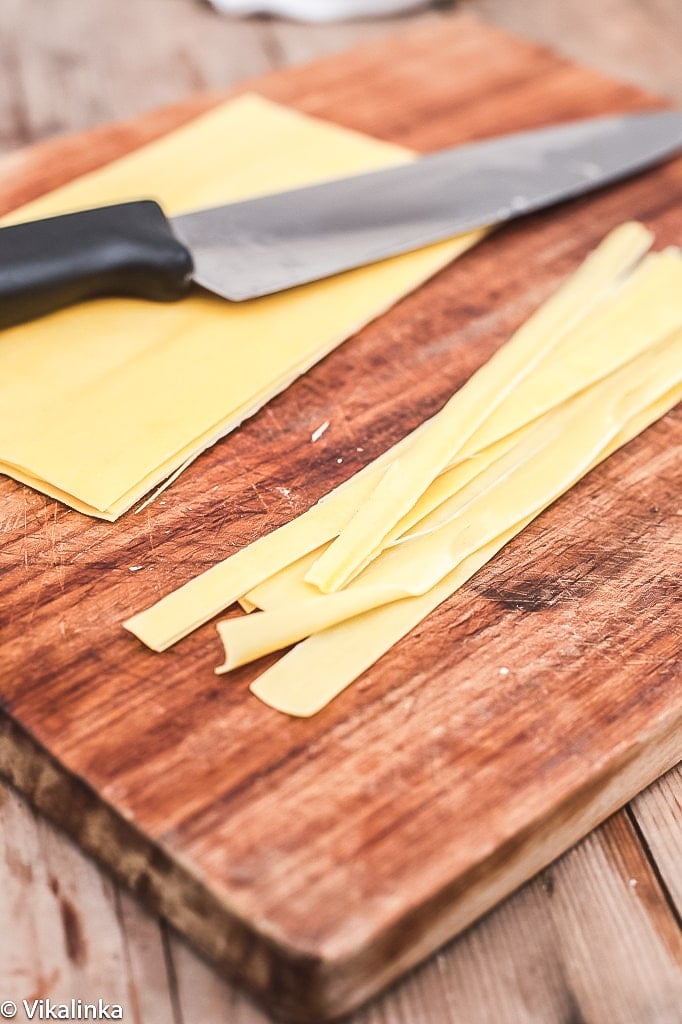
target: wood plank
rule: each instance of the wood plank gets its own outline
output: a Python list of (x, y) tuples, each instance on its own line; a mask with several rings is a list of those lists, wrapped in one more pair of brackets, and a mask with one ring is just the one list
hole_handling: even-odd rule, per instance
[[(177, 1014), (168, 947), (167, 927), (144, 911), (138, 902), (128, 893), (114, 884), (117, 922), (125, 957), (126, 1001), (124, 1008), (124, 1020), (128, 1017), (139, 1024), (184, 1024)], [(98, 987), (109, 1001), (109, 992), (115, 987), (115, 980), (109, 978), (110, 965), (103, 966), (100, 960), (89, 965)], [(82, 854), (62, 837), (63, 844), (62, 855), (70, 860)], [(96, 917), (97, 907), (88, 906), (89, 916)]]
[[(222, 90), (268, 71), (340, 51), (360, 42), (382, 37), (413, 23), (405, 18), (385, 18), (374, 22), (306, 27), (289, 22), (221, 17), (198, 0), (145, 0), (144, 4), (122, 5), (114, 3), (83, 4), (80, 0), (60, 0), (59, 17), (53, 18), (50, 0), (37, 0), (28, 6), (21, 0), (4, 0), (0, 10), (0, 152), (69, 131), (79, 131), (111, 120), (131, 117), (156, 107), (176, 102), (203, 90)], [(440, 16), (432, 12), (419, 22)]]
[[(549, 909), (557, 928), (559, 949), (567, 991), (572, 993), (582, 1019), (592, 1021), (656, 1022), (675, 1024), (682, 998), (682, 937), (654, 871), (643, 852), (628, 816), (622, 813), (615, 816), (545, 874), (549, 884)], [(613, 956), (604, 957), (603, 950), (612, 950)]]
[(637, 797), (631, 805), (631, 811), (650, 856), (657, 869), (679, 921), (682, 923), (682, 764), (678, 766)]
[(458, 9), (474, 13), (484, 20), (519, 33), (538, 42), (553, 46), (561, 53), (622, 79), (662, 92), (678, 101), (682, 101), (682, 79), (679, 68), (679, 41), (682, 28), (678, 0), (647, 0), (637, 3), (632, 0), (609, 0), (609, 4), (567, 3), (563, 0), (460, 0)]
[(220, 18), (205, 4), (190, 0), (146, 0), (141, 4), (84, 3), (80, 0), (60, 0), (58, 17), (50, 0), (39, 0), (27, 5), (21, 0), (3, 0), (0, 9), (0, 149), (70, 131), (77, 131), (115, 119), (130, 117), (161, 105), (176, 102), (203, 89), (223, 89), (268, 70), (272, 65), (266, 39), (258, 22)]
[(175, 935), (170, 938), (170, 945), (179, 1009), (182, 1019), (188, 1024), (201, 1021), (205, 1024), (269, 1024), (270, 1016), (256, 1006), (249, 997), (222, 979), (188, 947), (186, 943)]
[(416, 19), (411, 15), (388, 17), (368, 21), (305, 25), (285, 20), (275, 19), (265, 22), (263, 27), (267, 35), (273, 66), (281, 69), (318, 60), (326, 56), (344, 51), (360, 44), (367, 44), (406, 30), (435, 23), (446, 16), (445, 12), (428, 11)]
[(4, 786), (0, 792), (0, 918), (5, 926), (0, 931), (0, 977), (3, 998), (11, 998), (19, 1005), (22, 1000), (50, 999), (54, 1002), (67, 1002), (76, 997), (88, 1003), (103, 998), (106, 1002), (119, 1003), (132, 1014), (124, 1018), (149, 1024), (167, 1024), (171, 1017), (159, 925), (124, 894), (67, 840), (34, 814), (12, 790)]
[[(507, 334), (613, 222), (638, 212), (657, 228), (662, 243), (679, 238), (679, 171), (672, 167), (511, 230), (453, 268), (339, 352), (228, 442), (263, 499), (250, 515), (240, 480), (228, 480), (219, 445), (173, 488), (173, 502), (112, 526), (85, 522), (11, 483), (4, 488), (8, 565), (20, 555), (31, 580), (12, 595), (13, 621), (7, 624), (4, 706), (23, 727), (3, 721), (2, 768), (32, 799), (196, 940), (225, 970), (235, 970), (281, 1010), (317, 1021), (370, 993), (519, 883), (674, 760), (680, 712), (670, 688), (677, 658), (664, 557), (673, 544), (676, 416), (670, 417), (589, 479), (482, 575), (465, 596), (451, 603), (329, 712), (310, 723), (286, 722), (251, 701), (241, 681), (227, 689), (212, 678), (216, 642), (206, 629), (166, 658), (160, 681), (157, 660), (120, 634), (119, 619), (236, 545), (291, 514), (276, 489), (280, 471), (263, 462), (263, 453), (286, 444), (297, 499), (303, 506), (339, 478), (334, 451), (345, 439), (331, 431), (310, 465), (309, 428), (342, 407), (370, 457), (434, 408)], [(649, 105), (650, 97), (461, 20), (450, 32), (426, 33), (269, 79), (261, 88), (269, 94), (368, 131), (424, 148), (562, 117)], [(5, 174), (24, 192), (64, 169), (49, 146)], [(98, 134), (108, 155), (159, 128)], [(135, 577), (101, 569), (126, 566), (136, 551), (150, 570)], [(505, 747), (492, 720), (512, 710), (515, 730)], [(505, 688), (488, 684), (502, 662), (513, 668)], [(223, 484), (224, 504), (216, 509), (203, 496)], [(373, 365), (372, 396), (356, 368)], [(400, 416), (389, 415), (398, 386), (404, 398)], [(374, 81), (372, 107), (357, 83)], [(73, 174), (79, 147), (69, 146), (67, 164)], [(538, 674), (547, 710), (537, 706)], [(467, 110), (467, 121), (453, 121), (452, 110)], [(461, 75), (446, 74), (454, 59)]]

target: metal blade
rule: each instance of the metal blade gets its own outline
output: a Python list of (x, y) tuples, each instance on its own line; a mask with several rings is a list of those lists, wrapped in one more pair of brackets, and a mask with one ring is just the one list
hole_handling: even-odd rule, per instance
[(390, 257), (483, 226), (502, 222), (584, 193), (637, 172), (682, 149), (682, 112), (668, 112), (601, 118), (502, 137), (435, 153), (396, 167), (175, 217), (173, 227), (194, 256), (196, 282), (227, 299), (239, 301), (266, 295)]

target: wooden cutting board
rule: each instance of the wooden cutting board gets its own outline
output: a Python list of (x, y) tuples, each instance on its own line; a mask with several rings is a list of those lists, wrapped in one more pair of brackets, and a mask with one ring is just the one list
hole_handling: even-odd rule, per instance
[[(248, 684), (263, 663), (226, 681), (213, 675), (221, 649), (211, 623), (162, 656), (152, 654), (121, 629), (120, 621), (306, 507), (435, 411), (615, 224), (637, 216), (656, 231), (658, 246), (682, 242), (682, 161), (676, 161), (616, 188), (502, 230), (331, 355), (239, 430), (201, 457), (157, 502), (113, 525), (90, 520), (7, 479), (0, 480), (1, 533), (0, 769), (44, 812), (191, 939), (220, 969), (246, 983), (272, 1011), (303, 1023), (324, 1021), (358, 1004), (434, 949), (556, 856), (676, 761), (680, 751), (682, 708), (679, 584), (681, 515), (680, 408), (593, 472), (317, 718), (289, 721), (248, 695)], [(470, 20), (459, 19), (254, 83), (264, 95), (383, 138), (425, 150), (576, 117), (659, 106), (659, 100)], [(217, 99), (203, 97), (132, 122), (49, 143), (9, 158), (0, 167), (1, 202), (7, 210), (174, 127)], [(315, 445), (310, 434), (326, 419), (332, 425)]]

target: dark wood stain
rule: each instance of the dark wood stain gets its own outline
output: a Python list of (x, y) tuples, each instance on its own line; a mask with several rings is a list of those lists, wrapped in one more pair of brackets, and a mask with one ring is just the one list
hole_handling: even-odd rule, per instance
[(586, 1018), (583, 1014), (575, 994), (567, 984), (562, 993), (565, 1005), (563, 1024), (587, 1024)]
[(81, 921), (77, 911), (72, 903), (65, 897), (61, 897), (59, 905), (66, 951), (69, 958), (75, 965), (80, 965), (85, 962), (86, 950)]
[(59, 968), (55, 968), (46, 975), (39, 976), (36, 986), (30, 994), (26, 997), (29, 1004), (38, 1000), (49, 998), (54, 992), (60, 980), (60, 972)]
[[(120, 627), (123, 619), (304, 509), (435, 411), (618, 222), (638, 216), (656, 231), (658, 245), (679, 244), (682, 234), (682, 160), (626, 183), (501, 230), (341, 347), (186, 471), (159, 502), (112, 525), (87, 519), (9, 480), (0, 480), (0, 679), (3, 770), (31, 799), (129, 884), (147, 904), (166, 914), (229, 974), (241, 976), (273, 1008), (301, 1021), (323, 1021), (348, 1009), (433, 947), (434, 921), (451, 919), (470, 893), (545, 847), (554, 854), (595, 821), (601, 792), (627, 778), (612, 800), (625, 801), (664, 767), (665, 749), (681, 722), (679, 581), (680, 409), (667, 416), (566, 495), (318, 717), (288, 721), (250, 697), (247, 684), (266, 662), (217, 683), (213, 670), (221, 652), (211, 623), (162, 656), (146, 651)], [(421, 150), (582, 116), (661, 106), (661, 100), (464, 18), (452, 23), (264, 79), (255, 88), (275, 100)], [(5, 210), (169, 131), (219, 99), (200, 97), (133, 122), (43, 144), (0, 171)], [(73, 960), (86, 955), (82, 924), (55, 879), (67, 947)], [(310, 446), (310, 431), (327, 418), (332, 424), (318, 445)], [(578, 1008), (567, 1006), (567, 1019), (580, 1021)]]
[(542, 872), (540, 878), (543, 889), (549, 899), (553, 897), (555, 889), (555, 884), (553, 874), (551, 869), (547, 869)]

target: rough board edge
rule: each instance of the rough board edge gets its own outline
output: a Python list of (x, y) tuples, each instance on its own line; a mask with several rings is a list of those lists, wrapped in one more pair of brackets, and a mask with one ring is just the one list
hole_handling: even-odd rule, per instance
[(149, 839), (105, 800), (85, 780), (71, 772), (5, 712), (0, 712), (0, 774), (38, 811), (99, 863), (115, 880), (129, 889), (149, 911), (162, 917), (191, 940), (225, 977), (251, 990), (267, 1008), (282, 1014), (291, 997), (310, 992), (320, 965), (318, 957), (279, 945), (238, 917), (169, 850)]
[(184, 934), (224, 976), (251, 991), (268, 1011), (295, 1024), (322, 1024), (354, 1010), (460, 932), (555, 859), (678, 762), (682, 738), (682, 715), (660, 724), (639, 746), (624, 751), (546, 818), (525, 829), (425, 904), (405, 916), (366, 946), (336, 960), (327, 960), (311, 951), (288, 948), (247, 924), (165, 849), (147, 838), (105, 801), (83, 779), (73, 775), (4, 712), (0, 716), (0, 774), (42, 814), (64, 832), (150, 909)]

